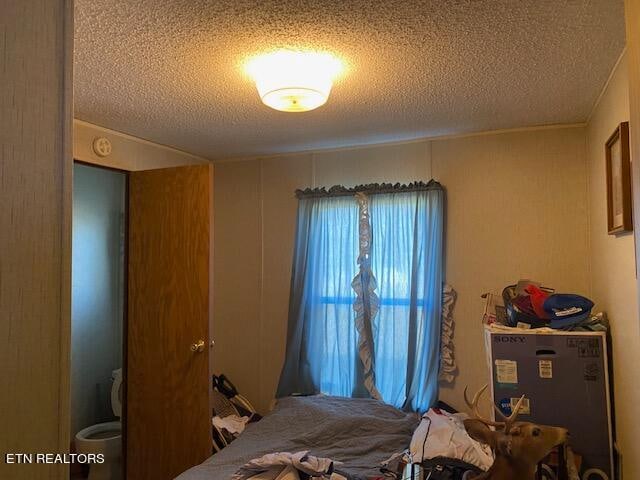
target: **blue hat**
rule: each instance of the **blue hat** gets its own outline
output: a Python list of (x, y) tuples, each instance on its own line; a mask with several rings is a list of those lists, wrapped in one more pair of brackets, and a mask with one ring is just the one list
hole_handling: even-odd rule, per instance
[(544, 302), (543, 307), (548, 316), (551, 321), (551, 328), (563, 328), (580, 323), (588, 318), (594, 305), (592, 301), (585, 297), (573, 294), (552, 294)]

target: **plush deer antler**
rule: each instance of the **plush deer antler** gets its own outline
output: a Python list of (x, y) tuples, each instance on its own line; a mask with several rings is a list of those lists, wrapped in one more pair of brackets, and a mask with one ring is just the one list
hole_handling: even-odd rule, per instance
[(503, 420), (498, 422), (487, 419), (482, 416), (479, 411), (478, 404), (479, 400), (488, 387), (489, 386), (485, 384), (473, 397), (472, 401), (469, 401), (467, 394), (468, 387), (465, 387), (464, 394), (464, 399), (466, 404), (472, 411), (475, 418), (486, 425), (504, 429), (504, 433), (508, 434), (515, 422), (524, 401), (525, 396), (523, 395), (516, 404), (510, 416), (505, 416), (499, 408), (494, 404), (493, 405), (495, 410)]
[[(490, 446), (495, 456), (494, 463), (488, 471), (475, 478), (475, 480), (535, 480), (536, 464), (546, 456), (551, 450), (555, 446), (565, 442), (567, 437), (567, 430), (563, 428), (535, 424), (530, 422), (516, 422), (524, 401), (523, 395), (514, 407), (511, 415), (506, 416), (494, 405), (495, 410), (503, 421), (494, 421), (484, 418), (479, 411), (478, 403), (487, 386), (487, 384), (474, 395), (472, 400), (468, 400), (467, 387), (464, 391), (464, 400), (473, 413), (473, 417), (463, 421), (468, 434), (474, 439)], [(496, 430), (489, 429), (494, 426)]]

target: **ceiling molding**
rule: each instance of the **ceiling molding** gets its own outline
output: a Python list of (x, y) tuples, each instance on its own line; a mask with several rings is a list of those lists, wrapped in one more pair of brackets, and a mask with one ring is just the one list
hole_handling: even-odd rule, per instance
[(592, 118), (607, 90), (618, 68), (626, 53), (627, 49), (626, 44), (621, 53), (613, 67), (597, 98), (594, 103), (586, 120), (584, 124), (589, 124)]
[[(357, 150), (372, 148), (380, 148), (419, 143), (430, 143), (447, 140), (481, 136), (486, 136), (538, 131), (579, 128), (583, 128), (587, 126), (586, 122), (579, 123), (547, 125), (524, 127), (464, 133), (420, 138), (404, 141), (363, 144), (342, 147), (311, 150), (306, 150), (267, 155), (260, 155), (244, 157), (234, 157), (223, 159), (211, 160), (215, 164), (248, 161), (305, 155), (313, 155), (327, 153)], [(427, 157), (431, 159), (431, 151)]]

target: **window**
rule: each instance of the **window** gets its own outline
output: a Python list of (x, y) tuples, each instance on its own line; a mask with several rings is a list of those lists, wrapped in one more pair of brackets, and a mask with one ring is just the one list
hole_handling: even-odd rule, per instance
[(373, 396), (397, 406), (418, 410), (427, 408), (436, 398), (439, 359), (440, 317), (442, 290), (442, 244), (444, 192), (438, 184), (432, 183), (422, 188), (404, 188), (397, 191), (335, 196), (313, 195), (300, 197), (292, 277), (287, 354), (278, 392), (279, 396), (295, 393), (322, 393), (344, 396)]

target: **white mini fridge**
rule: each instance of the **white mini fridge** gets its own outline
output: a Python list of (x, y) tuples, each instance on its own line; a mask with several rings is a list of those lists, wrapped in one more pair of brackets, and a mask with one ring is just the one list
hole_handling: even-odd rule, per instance
[(570, 433), (570, 444), (575, 452), (583, 457), (581, 472), (590, 472), (589, 478), (614, 480), (613, 436), (606, 332), (577, 332), (528, 330), (485, 326), (485, 342), (492, 380), (490, 384), (494, 402), (505, 414), (509, 414), (511, 409), (523, 394), (526, 398), (519, 420), (568, 428)]

